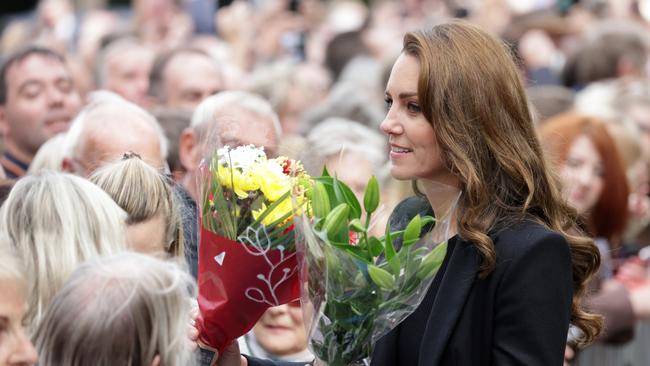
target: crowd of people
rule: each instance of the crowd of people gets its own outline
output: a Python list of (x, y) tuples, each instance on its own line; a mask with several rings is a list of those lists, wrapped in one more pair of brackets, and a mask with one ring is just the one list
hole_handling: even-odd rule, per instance
[[(566, 232), (592, 238), (601, 255), (600, 269), (589, 282), (583, 304), (589, 312), (603, 315), (604, 327), (596, 342), (621, 345), (633, 339), (636, 323), (650, 318), (650, 227), (650, 13), (650, 2), (640, 0), (518, 1), (403, 0), (399, 1), (313, 0), (204, 1), (200, 0), (133, 0), (127, 7), (104, 0), (40, 0), (34, 10), (0, 16), (0, 131), (2, 151), (0, 169), (0, 365), (103, 365), (190, 365), (194, 343), (188, 336), (195, 310), (199, 234), (198, 213), (200, 163), (216, 146), (252, 144), (263, 147), (268, 155), (301, 159), (309, 173), (317, 176), (325, 165), (361, 198), (369, 176), (379, 177), (383, 203), (372, 229), (381, 235), (396, 204), (414, 194), (411, 182), (391, 178), (388, 137), (397, 133), (384, 122), (393, 102), (387, 83), (399, 86), (393, 64), (403, 52), (403, 34), (463, 18), (503, 40), (515, 62), (538, 138), (561, 188), (562, 197), (577, 212), (578, 224)], [(275, 360), (303, 362), (313, 360), (299, 302), (269, 309), (250, 333), (238, 340), (242, 354)], [(579, 359), (578, 328), (570, 328), (566, 343), (565, 365)], [(459, 100), (460, 105), (440, 104), (442, 110), (424, 117), (462, 115), (455, 110), (476, 101)], [(448, 63), (432, 73), (461, 73), (470, 66)], [(516, 145), (506, 131), (494, 143)], [(461, 88), (465, 84), (448, 81), (445, 88)], [(491, 116), (497, 122), (514, 116)], [(410, 112), (420, 113), (419, 107), (408, 106)], [(458, 162), (442, 161), (449, 168)]]

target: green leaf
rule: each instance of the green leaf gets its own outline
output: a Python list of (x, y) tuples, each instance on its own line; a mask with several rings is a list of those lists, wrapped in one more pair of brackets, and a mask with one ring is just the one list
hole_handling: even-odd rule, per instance
[(367, 252), (356, 246), (352, 246), (347, 243), (343, 243), (331, 241), (329, 243), (338, 250), (342, 250), (350, 254), (356, 258), (364, 262), (365, 263), (369, 263), (371, 259), (367, 257)]
[(350, 207), (349, 217), (350, 219), (357, 218), (361, 218), (361, 207), (355, 195), (351, 189), (346, 185), (335, 177), (333, 179), (333, 186), (334, 192), (338, 201), (347, 203)]
[(392, 236), (390, 232), (388, 225), (386, 231), (384, 242), (386, 259), (388, 262), (392, 272), (398, 277), (400, 273), (400, 260), (396, 253), (394, 246), (392, 242)]
[(441, 265), (444, 260), (447, 250), (447, 241), (440, 244), (424, 257), (416, 274), (417, 278), (423, 280), (431, 277), (437, 272)]
[(278, 206), (286, 199), (289, 199), (291, 193), (292, 192), (288, 191), (283, 194), (283, 195), (270, 205), (267, 208), (252, 224), (252, 226), (262, 225), (261, 224), (261, 222)]
[(403, 246), (407, 247), (415, 243), (420, 237), (422, 226), (422, 221), (419, 214), (411, 220), (404, 231), (403, 238)]
[(373, 282), (378, 286), (383, 289), (388, 290), (395, 290), (395, 280), (393, 276), (389, 272), (378, 267), (374, 265), (368, 265), (368, 273)]
[(384, 248), (382, 242), (378, 239), (375, 237), (370, 237), (368, 240), (370, 251), (373, 257), (377, 257), (378, 256), (382, 253)]
[(324, 177), (330, 177), (330, 174), (329, 173), (326, 165), (324, 165), (323, 168), (322, 174), (320, 174)]
[[(237, 234), (233, 214), (224, 195), (223, 188), (216, 179), (213, 179), (212, 186), (213, 200), (218, 217), (218, 220), (222, 222), (221, 229), (224, 231), (221, 234), (231, 240), (236, 240)], [(212, 211), (208, 210), (208, 215), (212, 215)]]
[(375, 176), (371, 176), (367, 184), (364, 194), (364, 207), (367, 213), (369, 214), (374, 213), (378, 206), (380, 198), (378, 181)]

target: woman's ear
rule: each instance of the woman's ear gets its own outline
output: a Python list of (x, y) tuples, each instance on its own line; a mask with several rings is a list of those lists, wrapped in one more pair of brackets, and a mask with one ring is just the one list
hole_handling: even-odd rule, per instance
[(156, 355), (152, 361), (151, 365), (149, 366), (160, 366), (161, 360), (160, 361), (160, 356), (158, 355)]

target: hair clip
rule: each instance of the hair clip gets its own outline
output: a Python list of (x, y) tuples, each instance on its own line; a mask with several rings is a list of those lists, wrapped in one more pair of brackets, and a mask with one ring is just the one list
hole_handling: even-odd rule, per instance
[(122, 157), (122, 160), (127, 160), (133, 158), (137, 158), (141, 160), (142, 160), (141, 156), (138, 154), (132, 151), (127, 151), (129, 152), (125, 152)]

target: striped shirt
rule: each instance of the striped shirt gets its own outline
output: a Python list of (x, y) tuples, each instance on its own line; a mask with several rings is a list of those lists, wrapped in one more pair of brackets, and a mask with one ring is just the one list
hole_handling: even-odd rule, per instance
[(6, 150), (1, 157), (0, 155), (0, 163), (4, 169), (6, 174), (7, 178), (12, 179), (17, 179), (25, 175), (29, 165), (28, 163), (25, 163), (19, 160), (8, 152)]

